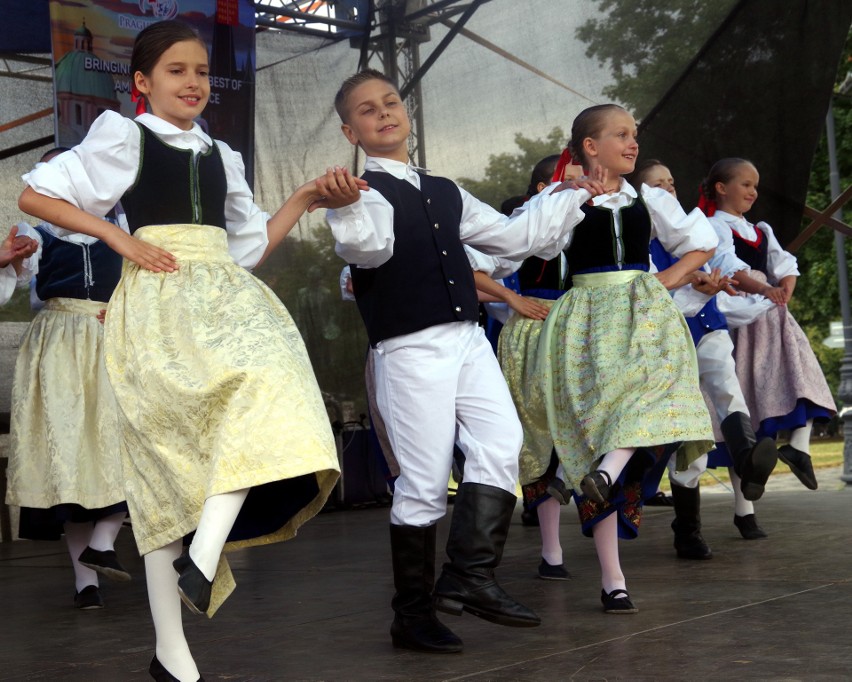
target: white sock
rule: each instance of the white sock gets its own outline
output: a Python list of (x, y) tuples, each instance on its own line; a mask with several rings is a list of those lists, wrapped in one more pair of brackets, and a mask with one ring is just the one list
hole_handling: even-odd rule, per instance
[(626, 581), (620, 565), (617, 530), (617, 512), (614, 512), (596, 524), (593, 528), (593, 534), (595, 546), (601, 569), (601, 584), (604, 591), (609, 593), (617, 589), (626, 589)]
[(94, 526), (89, 544), (92, 549), (100, 551), (108, 551), (114, 549), (115, 540), (122, 526), (123, 522), (126, 517), (126, 512), (120, 512), (98, 520)]
[(735, 472), (732, 466), (728, 468), (735, 499), (735, 515), (742, 517), (754, 513), (754, 506), (752, 502), (745, 499), (741, 490), (741, 484), (742, 480)]
[(224, 545), (248, 493), (249, 488), (213, 496), (205, 501), (199, 525), (189, 549), (190, 556), (195, 564), (208, 580), (213, 580)]
[(99, 587), (98, 575), (95, 571), (79, 563), (78, 558), (89, 544), (92, 536), (93, 526), (91, 522), (78, 523), (70, 522), (64, 522), (64, 531), (66, 542), (75, 575), (75, 581), (76, 591), (79, 592), (89, 585)]
[(596, 469), (606, 471), (614, 483), (632, 456), (636, 448), (619, 448), (608, 453), (604, 456), (601, 463)]
[(180, 555), (182, 548), (182, 540), (177, 540), (144, 556), (149, 603), (154, 625), (156, 641), (156, 655), (158, 659), (169, 672), (183, 682), (197, 682), (200, 676), (189, 649), (182, 626), (182, 603), (177, 590), (178, 575), (173, 566), (173, 561)]
[(542, 544), (541, 556), (548, 564), (556, 566), (563, 564), (563, 554), (559, 536), (559, 523), (561, 506), (555, 498), (549, 498), (537, 506), (537, 512), (539, 521)]
[(810, 440), (813, 424), (813, 420), (809, 419), (804, 426), (794, 430), (791, 433), (789, 442), (791, 446), (798, 450), (806, 453), (810, 453)]

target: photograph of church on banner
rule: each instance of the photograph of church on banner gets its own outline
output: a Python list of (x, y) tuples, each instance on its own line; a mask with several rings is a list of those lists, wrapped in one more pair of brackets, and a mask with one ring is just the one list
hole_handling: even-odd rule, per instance
[(252, 0), (50, 0), (50, 13), (54, 68), (56, 139), (59, 146), (71, 147), (82, 140), (94, 120), (106, 110), (113, 110), (131, 118), (135, 116), (136, 103), (131, 101), (132, 76), (129, 65), (135, 35), (149, 24), (168, 19), (175, 19), (193, 25), (209, 48), (211, 93), (209, 102), (198, 122), (211, 137), (222, 140), (242, 154), (249, 183), (253, 181), (255, 53), (255, 16)]

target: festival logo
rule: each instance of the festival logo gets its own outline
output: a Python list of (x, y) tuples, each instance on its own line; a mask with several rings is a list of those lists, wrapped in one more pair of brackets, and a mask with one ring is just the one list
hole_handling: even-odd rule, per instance
[(150, 13), (159, 20), (166, 20), (173, 19), (178, 13), (178, 4), (177, 0), (139, 0), (139, 7), (142, 12), (146, 14)]

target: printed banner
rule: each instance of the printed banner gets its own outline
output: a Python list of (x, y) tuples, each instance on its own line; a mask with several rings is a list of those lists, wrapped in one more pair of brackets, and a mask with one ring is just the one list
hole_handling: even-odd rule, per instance
[(134, 37), (149, 24), (166, 19), (176, 19), (194, 26), (209, 48), (211, 99), (198, 121), (211, 137), (222, 140), (241, 153), (245, 162), (247, 178), (251, 186), (253, 177), (254, 136), (255, 32), (255, 15), (252, 0), (50, 0), (50, 13), (54, 68), (56, 139), (59, 146), (73, 146), (82, 140), (95, 118), (106, 110), (113, 110), (131, 118), (135, 116), (136, 104), (131, 101), (132, 76), (129, 67)]

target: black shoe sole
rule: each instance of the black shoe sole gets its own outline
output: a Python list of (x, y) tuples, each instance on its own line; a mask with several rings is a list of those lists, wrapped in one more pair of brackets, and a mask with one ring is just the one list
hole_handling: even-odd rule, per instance
[(417, 651), (422, 653), (447, 654), (461, 653), (463, 650), (463, 646), (453, 647), (433, 647), (425, 646), (396, 637), (392, 637), (393, 648)]
[(77, 561), (82, 565), (112, 580), (120, 582), (126, 582), (131, 581), (132, 576), (126, 571), (98, 565), (81, 561)]
[(581, 481), (580, 486), (582, 494), (594, 502), (599, 503), (604, 503), (606, 500), (601, 494), (594, 480), (591, 476), (586, 476)]
[(778, 451), (778, 458), (789, 467), (791, 471), (804, 486), (810, 490), (818, 490), (818, 484), (812, 466), (809, 472), (800, 468), (790, 459), (785, 454), (783, 447)]
[(514, 618), (503, 613), (496, 613), (472, 606), (450, 598), (436, 596), (433, 603), (436, 609), (448, 614), (456, 616), (461, 616), (465, 610), (472, 615), (496, 624), (511, 627), (538, 627), (541, 623), (540, 619), (535, 620), (518, 618)]
[(749, 466), (742, 477), (741, 491), (745, 499), (749, 501), (756, 501), (761, 498), (765, 490), (765, 485), (777, 463), (778, 455), (774, 441), (769, 438), (764, 438), (755, 445), (749, 455)]

